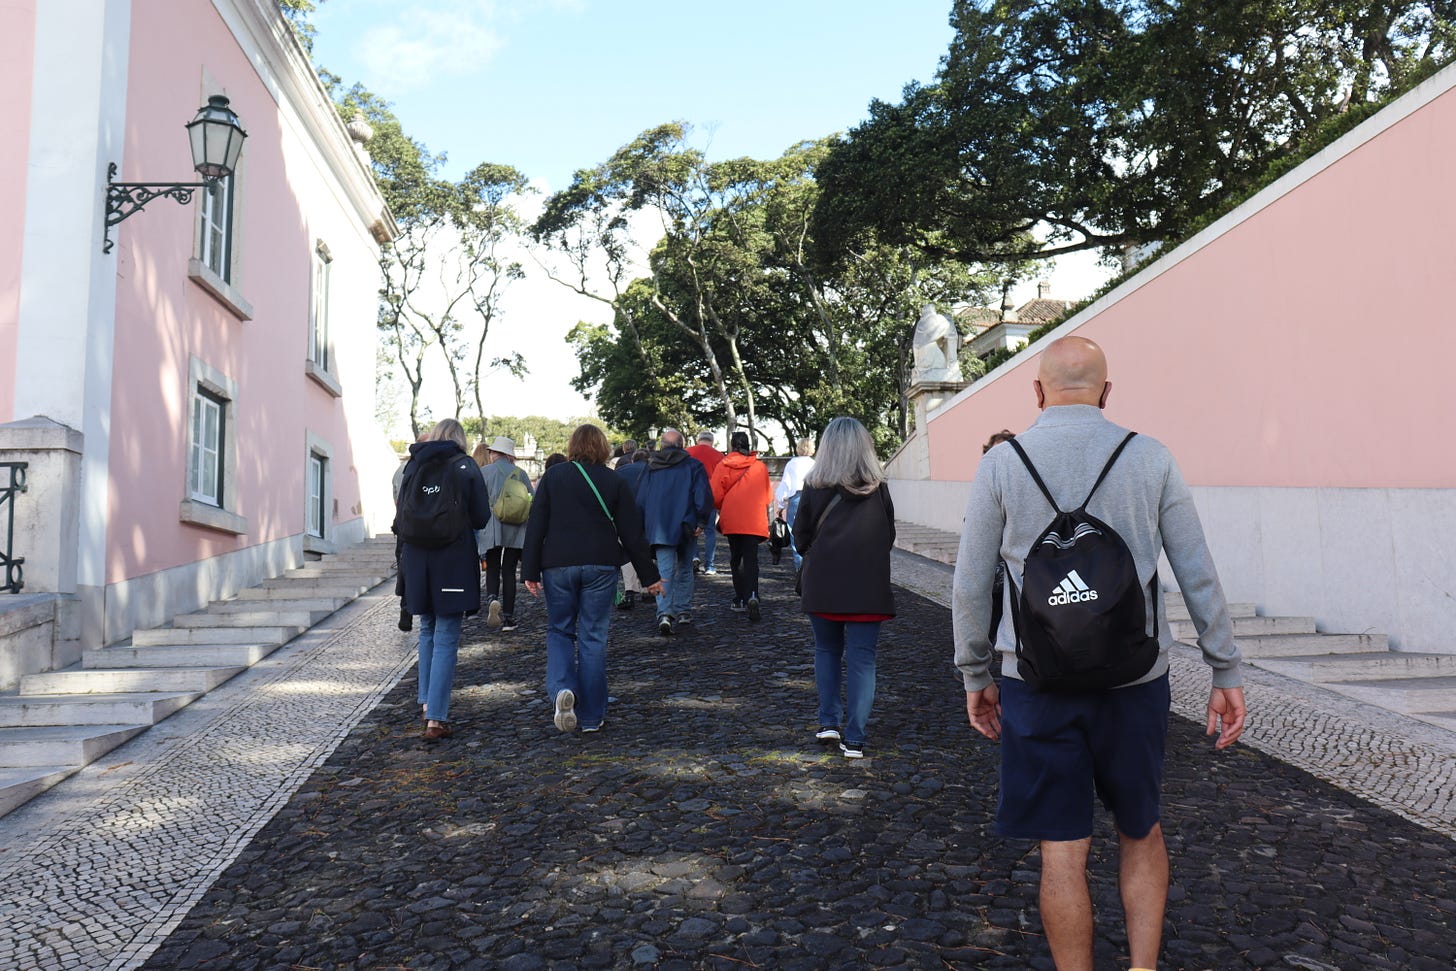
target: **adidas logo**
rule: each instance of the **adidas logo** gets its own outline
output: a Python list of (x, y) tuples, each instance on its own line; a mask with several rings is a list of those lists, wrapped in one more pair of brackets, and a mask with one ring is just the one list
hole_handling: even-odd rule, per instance
[(1079, 575), (1076, 570), (1072, 570), (1059, 584), (1056, 591), (1048, 599), (1048, 604), (1053, 606), (1092, 601), (1098, 599), (1098, 594), (1096, 590), (1089, 588)]

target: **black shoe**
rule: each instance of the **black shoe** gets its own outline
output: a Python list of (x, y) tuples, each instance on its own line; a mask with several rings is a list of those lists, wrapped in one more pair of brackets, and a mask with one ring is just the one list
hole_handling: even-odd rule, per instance
[(628, 592), (617, 605), (618, 610), (628, 611), (634, 609), (635, 605), (634, 595)]
[(674, 618), (674, 623), (676, 627), (692, 626), (693, 622), (691, 615), (687, 614), (683, 614)]
[(747, 603), (747, 610), (750, 621), (756, 622), (761, 619), (761, 612), (758, 597), (755, 595), (750, 597)]
[(859, 759), (864, 757), (864, 747), (862, 742), (854, 743), (845, 741), (841, 741), (840, 748), (845, 757), (851, 759)]
[(661, 636), (672, 636), (674, 633), (672, 618), (665, 615), (658, 619), (658, 631)]
[(516, 620), (513, 614), (502, 614), (501, 632), (508, 632), (517, 629), (518, 625)]
[(818, 729), (815, 736), (818, 741), (825, 744), (838, 743), (841, 739), (841, 734), (839, 730), (832, 726), (825, 726)]
[(694, 557), (692, 562), (693, 568), (693, 572), (696, 574), (702, 572), (702, 563), (700, 558)]
[(405, 608), (401, 607), (398, 623), (399, 630), (407, 632), (412, 630), (413, 623), (411, 614)]
[(730, 605), (730, 610), (740, 612), (746, 610), (746, 605), (742, 600), (734, 599)]

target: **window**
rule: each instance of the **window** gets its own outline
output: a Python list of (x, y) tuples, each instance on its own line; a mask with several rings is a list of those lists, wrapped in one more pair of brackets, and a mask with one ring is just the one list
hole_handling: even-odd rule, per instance
[(198, 190), (200, 219), (198, 260), (224, 282), (231, 283), (232, 239), (233, 224), (232, 217), (234, 176), (228, 176), (211, 189)]
[(307, 514), (306, 531), (309, 536), (323, 538), (326, 519), (325, 501), (326, 459), (319, 455), (311, 453), (308, 458), (307, 489)]
[(237, 386), (229, 377), (193, 356), (190, 361), (188, 383), (189, 416), (187, 430), (185, 479), (179, 517), (182, 522), (235, 535), (248, 532), (248, 521), (237, 512), (240, 497), (237, 485), (238, 451), (236, 411)]
[(332, 369), (331, 352), (329, 341), (329, 298), (331, 255), (327, 246), (320, 241), (313, 254), (312, 297), (310, 310), (308, 359), (319, 370), (327, 372)]
[(224, 416), (225, 404), (219, 397), (198, 386), (194, 392), (192, 406), (192, 422), (189, 494), (192, 499), (222, 508), (223, 495), (222, 463), (225, 429)]

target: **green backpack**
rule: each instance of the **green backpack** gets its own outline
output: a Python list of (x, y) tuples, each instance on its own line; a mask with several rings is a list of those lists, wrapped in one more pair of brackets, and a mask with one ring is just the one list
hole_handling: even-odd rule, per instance
[(499, 496), (491, 508), (491, 512), (502, 524), (515, 525), (523, 524), (528, 520), (532, 499), (528, 484), (519, 469), (513, 469), (504, 481)]

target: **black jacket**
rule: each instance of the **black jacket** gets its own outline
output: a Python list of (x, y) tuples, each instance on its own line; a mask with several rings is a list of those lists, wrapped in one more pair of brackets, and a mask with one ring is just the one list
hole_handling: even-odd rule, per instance
[[(842, 488), (804, 488), (793, 528), (794, 544), (803, 557), (801, 604), (805, 613), (858, 614), (896, 614), (890, 579), (890, 555), (895, 536), (893, 505), (887, 485), (882, 484), (876, 492), (861, 496)], [(829, 511), (820, 529), (818, 522), (836, 493), (842, 500)]]
[(429, 549), (402, 542), (400, 570), (403, 588), (404, 609), (413, 614), (451, 615), (476, 612), (480, 607), (480, 568), (473, 530), (484, 527), (490, 520), (487, 492), (476, 463), (454, 443), (449, 441), (431, 441), (411, 444), (411, 456), (405, 468), (404, 481), (408, 481), (418, 464), (433, 454), (441, 452), (457, 452), (453, 471), (459, 478), (459, 487), (471, 524), (454, 542), (442, 548)]
[[(650, 585), (660, 579), (653, 555), (645, 540), (640, 515), (631, 486), (620, 475), (605, 466), (565, 462), (548, 469), (539, 482), (531, 508), (522, 555), (522, 579), (539, 583), (543, 568), (589, 565), (621, 566), (625, 548), (643, 586)], [(600, 502), (582, 474), (583, 468), (602, 497)], [(602, 507), (603, 501), (616, 521), (610, 520)]]

